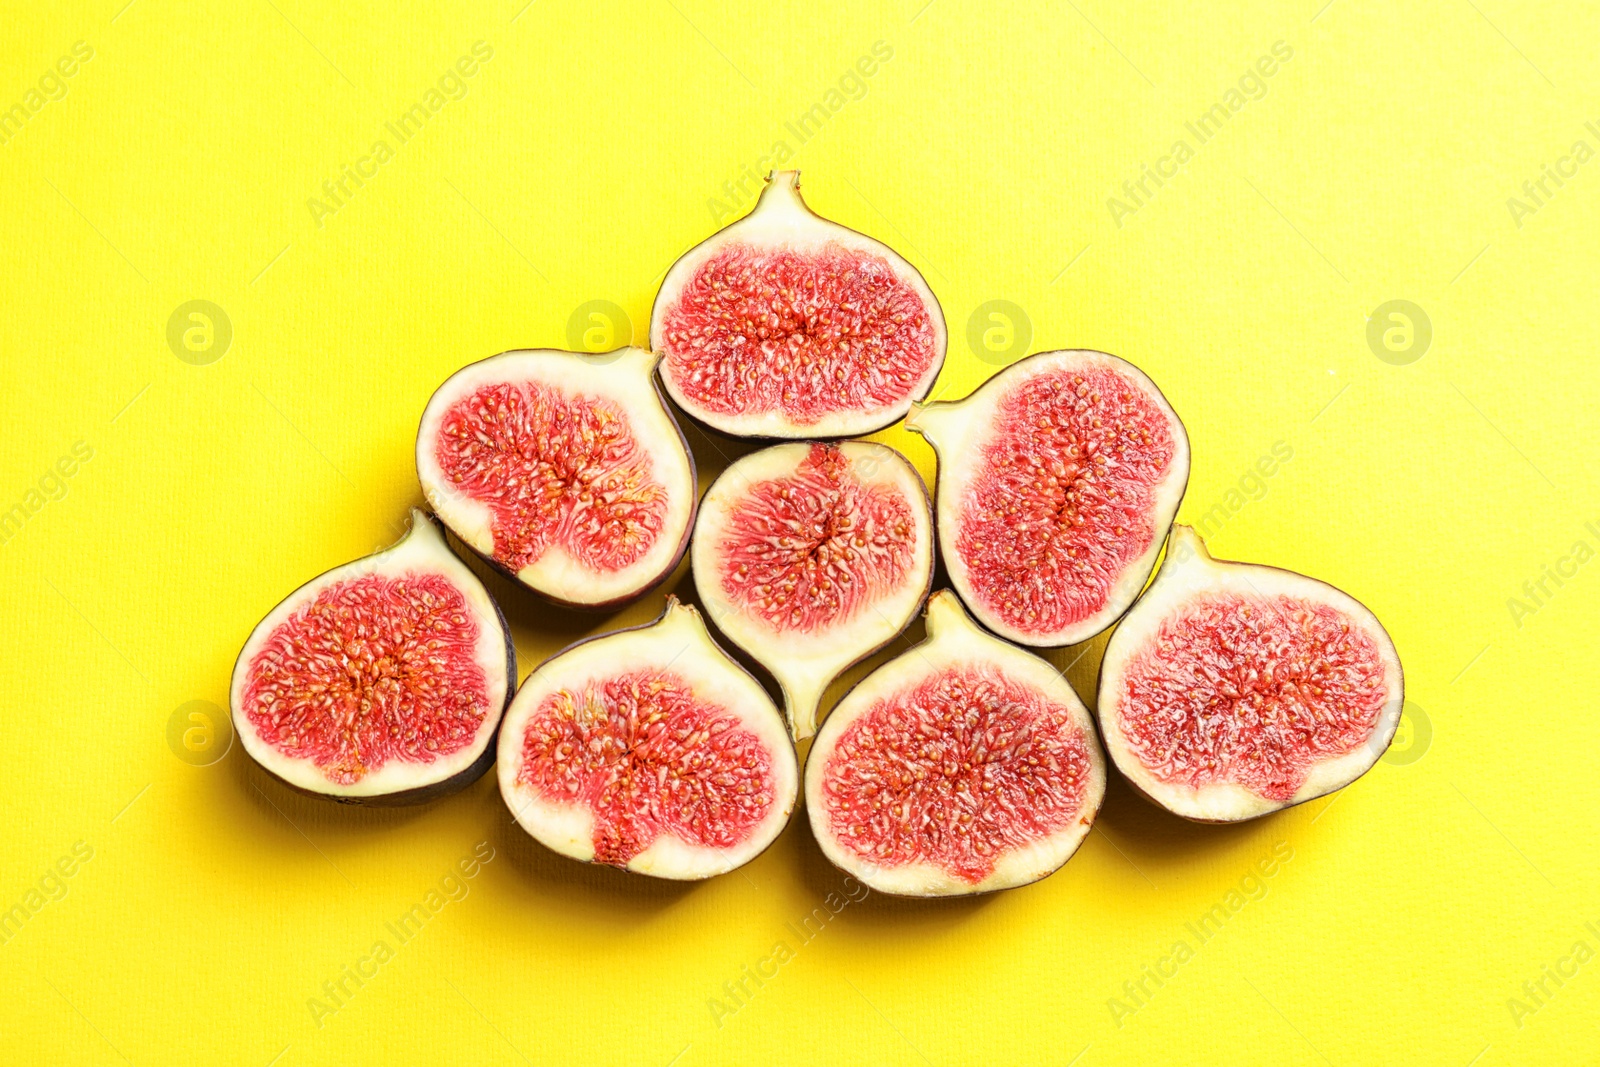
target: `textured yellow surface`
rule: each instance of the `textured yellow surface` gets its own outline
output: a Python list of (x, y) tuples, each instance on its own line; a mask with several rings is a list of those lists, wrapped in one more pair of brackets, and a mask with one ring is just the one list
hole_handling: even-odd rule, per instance
[[(1468, 0), (1221, 5), (959, 3), (795, 7), (687, 1), (391, 4), (105, 2), (7, 5), (0, 51), (0, 294), (3, 719), (0, 1038), (8, 1063), (975, 1063), (1574, 1063), (1591, 1061), (1600, 990), (1594, 666), (1600, 538), (1593, 439), (1600, 122), (1595, 7)], [(941, 395), (962, 396), (1015, 352), (1081, 345), (1123, 354), (1154, 376), (1188, 424), (1196, 461), (1180, 520), (1208, 525), (1217, 554), (1303, 569), (1355, 593), (1389, 625), (1407, 670), (1409, 718), (1394, 752), (1345, 793), (1236, 829), (1192, 827), (1153, 811), (1116, 783), (1081, 854), (1042, 884), (973, 903), (855, 900), (799, 820), (746, 872), (684, 889), (585, 868), (545, 852), (513, 826), (489, 777), (454, 799), (397, 814), (349, 810), (293, 797), (251, 770), (237, 749), (210, 766), (204, 726), (252, 623), (302, 580), (392, 539), (416, 489), (411, 436), (426, 396), (455, 367), (505, 348), (642, 337), (657, 279), (675, 257), (752, 203), (752, 176), (780, 156), (800, 167), (814, 209), (890, 242), (927, 274), (952, 327)], [(607, 620), (556, 613), (498, 582), (526, 670), (576, 635), (654, 617), (661, 593)], [(1090, 699), (1101, 643), (1052, 656)], [(923, 442), (894, 429), (881, 435), (933, 474)], [(387, 926), (419, 903), (430, 918), (404, 942)], [(697, 437), (705, 482), (724, 462)], [(416, 104), (418, 129), (390, 129)]]

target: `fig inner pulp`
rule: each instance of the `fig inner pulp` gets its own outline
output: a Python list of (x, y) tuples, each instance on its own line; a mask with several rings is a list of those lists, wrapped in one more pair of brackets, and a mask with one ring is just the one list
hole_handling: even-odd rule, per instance
[(243, 696), (245, 712), (260, 738), (290, 758), (309, 759), (335, 784), (352, 785), (392, 760), (426, 764), (471, 744), (490, 709), (487, 678), (474, 656), (479, 627), (462, 593), (442, 575), (422, 574), (399, 578), (370, 574), (329, 585), (277, 627), (251, 661)]
[(564, 688), (546, 697), (525, 726), (520, 784), (531, 787), (545, 800), (583, 805), (593, 812), (594, 861), (623, 867), (665, 833), (689, 844), (709, 848), (729, 848), (742, 842), (766, 818), (776, 799), (772, 756), (759, 737), (721, 707), (695, 696), (688, 681), (670, 670), (644, 670), (589, 683), (580, 690)]
[(591, 571), (617, 571), (642, 559), (662, 533), (668, 513), (668, 492), (653, 472), (651, 458), (637, 440), (621, 407), (611, 400), (574, 395), (538, 382), (487, 385), (454, 404), (443, 416), (437, 442), (437, 462), (451, 488), (489, 508), (495, 558), (515, 572), (533, 564), (554, 544)]
[(984, 447), (984, 468), (969, 492), (956, 548), (982, 605), (1010, 626), (1026, 633), (1054, 633), (1096, 613), (1106, 604), (1112, 586), (1155, 536), (1151, 516), (1156, 489), (1173, 459), (1175, 449), (1167, 418), (1152, 399), (1107, 368), (1082, 371), (1056, 370), (1024, 379), (1000, 403), (995, 434)]
[(888, 485), (862, 486), (837, 446), (814, 444), (794, 476), (760, 481), (744, 492), (729, 514), (721, 547), (725, 562), (720, 584), (728, 598), (779, 631), (815, 631), (849, 619), (901, 582), (913, 561), (913, 515), (906, 497)]
[(990, 877), (1000, 856), (1065, 829), (1082, 811), (1091, 768), (1091, 755), (1071, 710), (983, 665), (946, 669), (899, 693), (878, 700), (844, 730), (825, 768), (822, 784), (832, 835), (842, 847), (873, 864), (888, 867), (927, 862), (973, 885)]
[(1282, 595), (1270, 598), (1215, 594), (1200, 599), (1166, 621), (1126, 668), (1120, 713), (1122, 730), (1139, 762), (1159, 781), (1198, 787), (1215, 782), (1233, 782), (1275, 801), (1288, 801), (1300, 789), (1312, 764), (1356, 750), (1369, 739), (1388, 697), (1382, 656), (1374, 639), (1332, 607)]
[(935, 326), (921, 296), (896, 274), (885, 258), (830, 242), (814, 250), (763, 249), (739, 243), (724, 246), (699, 266), (663, 317), (662, 334), (669, 372), (685, 396), (711, 413), (732, 414), (778, 411), (801, 426), (838, 411), (854, 412), (890, 406), (909, 397), (935, 360)]

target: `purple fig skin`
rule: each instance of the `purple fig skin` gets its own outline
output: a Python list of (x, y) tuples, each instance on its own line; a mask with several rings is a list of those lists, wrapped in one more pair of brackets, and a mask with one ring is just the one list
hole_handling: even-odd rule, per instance
[[(1261, 813), (1230, 819), (1203, 819), (1174, 811), (1153, 797), (1130, 778), (1121, 772), (1110, 752), (1099, 710), (1103, 705), (1102, 684), (1106, 669), (1106, 661), (1102, 659), (1096, 681), (1096, 713), (1093, 717), (1103, 747), (1108, 754), (1107, 761), (1117, 772), (1119, 779), (1144, 801), (1161, 811), (1195, 824), (1217, 826), (1237, 825), (1269, 817), (1347, 788), (1369, 773), (1392, 744), (1394, 735), (1392, 731), (1382, 751), (1378, 752), (1370, 766), (1344, 784)], [(1323, 581), (1290, 569), (1264, 564), (1249, 563), (1241, 565), (1273, 571), (1327, 585)], [(1400, 664), (1396, 698), (1400, 707), (1404, 707), (1404, 668)], [(1380, 620), (1377, 625), (1392, 646), (1394, 641)], [(1365, 603), (1345, 592), (1351, 599), (1370, 612)], [(1164, 560), (1164, 555), (1152, 573), (1152, 579)], [(1396, 661), (1399, 665), (1397, 649)]]
[[(698, 491), (691, 503), (685, 530), (673, 555), (661, 572), (640, 585), (635, 591), (598, 603), (581, 603), (568, 601), (532, 587), (523, 582), (516, 573), (490, 554), (482, 552), (453, 530), (449, 530), (461, 544), (497, 573), (522, 589), (526, 590), (545, 603), (564, 609), (593, 614), (610, 613), (636, 601), (659, 587), (677, 568), (687, 551), (698, 508)], [(659, 360), (657, 369), (652, 371), (651, 384), (657, 400), (674, 430), (688, 460), (691, 485), (698, 485), (698, 470), (695, 456), (687, 441), (680, 423), (659, 379)], [(466, 366), (487, 361), (505, 353), (498, 354)], [(423, 427), (419, 419), (418, 436)]]
[[(494, 609), (501, 633), (504, 637), (507, 663), (507, 682), (505, 699), (496, 712), (496, 726), (486, 740), (484, 750), (470, 765), (448, 778), (435, 783), (390, 793), (365, 796), (336, 795), (306, 788), (289, 782), (249, 754), (248, 749), (240, 745), (252, 765), (281, 786), (301, 795), (342, 804), (365, 807), (401, 807), (418, 805), (459, 792), (483, 776), (494, 763), (500, 724), (515, 695), (517, 687), (517, 666), (516, 651), (505, 616), (496, 601), (485, 589), (485, 593)], [(278, 602), (263, 618), (305, 587), (301, 586)], [(426, 517), (444, 534), (444, 526), (430, 511)], [(246, 666), (241, 662), (236, 664), (234, 675)], [(230, 678), (230, 694), (234, 686)]]

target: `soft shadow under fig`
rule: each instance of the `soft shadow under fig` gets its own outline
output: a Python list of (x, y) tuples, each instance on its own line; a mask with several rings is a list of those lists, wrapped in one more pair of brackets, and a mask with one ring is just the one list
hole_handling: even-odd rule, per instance
[(1208, 854), (1214, 856), (1244, 843), (1260, 834), (1262, 828), (1275, 822), (1281, 811), (1242, 823), (1216, 824), (1197, 823), (1177, 816), (1147, 800), (1124, 781), (1114, 769), (1110, 772), (1105, 800), (1095, 825), (1096, 832), (1103, 832), (1131, 863), (1147, 873), (1182, 867), (1197, 855)]
[(523, 830), (496, 792), (488, 835), (498, 854), (505, 857), (522, 893), (567, 915), (582, 913), (615, 925), (628, 925), (647, 921), (690, 895), (704, 883), (662, 879), (615, 869), (604, 865), (578, 861), (546, 849)]
[[(347, 838), (370, 833), (386, 833), (415, 821), (423, 815), (430, 804), (389, 805), (349, 803), (302, 793), (288, 786), (262, 769), (236, 742), (224, 762), (235, 791), (265, 820), (275, 822), (287, 821), (296, 831), (309, 836), (313, 830), (320, 836), (312, 840), (326, 844), (330, 836)], [(432, 804), (447, 802), (448, 798), (441, 798)]]
[[(486, 562), (452, 532), (446, 539), (457, 556), (484, 584), (491, 597), (501, 609), (514, 635), (531, 634), (540, 646), (563, 647), (598, 629), (609, 629), (611, 617), (619, 610), (590, 611), (564, 607), (544, 601), (531, 591)], [(526, 671), (536, 664), (522, 663), (521, 668)]]
[(741, 458), (777, 442), (761, 439), (741, 439), (720, 434), (698, 424), (669, 398), (668, 406), (682, 431), (696, 464), (699, 488), (702, 493), (727, 467)]
[(897, 896), (871, 891), (862, 897), (863, 884), (835, 866), (824, 855), (811, 830), (808, 815), (802, 801), (785, 836), (793, 836), (791, 851), (801, 881), (820, 905), (832, 894), (849, 902), (842, 912), (852, 925), (859, 924), (884, 931), (916, 935), (936, 930), (948, 930), (971, 920), (1002, 894), (997, 892), (957, 897), (914, 898)]

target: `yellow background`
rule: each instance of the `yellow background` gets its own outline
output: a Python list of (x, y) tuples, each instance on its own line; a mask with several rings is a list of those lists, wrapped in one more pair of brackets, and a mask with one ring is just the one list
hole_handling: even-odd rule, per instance
[[(8, 1061), (96, 1063), (976, 1063), (1589, 1063), (1600, 963), (1588, 962), (1520, 1020), (1506, 1003), (1599, 927), (1593, 662), (1600, 564), (1586, 563), (1519, 620), (1506, 603), (1581, 540), (1600, 548), (1592, 431), (1600, 393), (1594, 353), (1600, 162), (1588, 161), (1520, 221), (1506, 203), (1600, 121), (1596, 7), (1465, 0), (1221, 5), (970, 3), (796, 6), (684, 0), (337, 5), (290, 0), (7, 3), (0, 54), (0, 107), (20, 101), (81, 40), (94, 55), (1, 146), (2, 508), (55, 492), (3, 546), (2, 909), (22, 901), (77, 841), (94, 853), (0, 950), (0, 1044)], [(805, 944), (789, 929), (841, 887), (801, 818), (747, 871), (684, 888), (587, 868), (545, 852), (513, 826), (489, 776), (457, 797), (407, 812), (355, 811), (287, 794), (233, 752), (209, 767), (183, 763), (168, 742), (169, 719), (189, 700), (225, 705), (232, 659), (255, 621), (302, 580), (389, 541), (417, 492), (411, 455), (416, 418), (432, 389), (459, 365), (514, 346), (565, 346), (572, 311), (595, 299), (620, 305), (642, 338), (657, 280), (675, 257), (751, 201), (723, 190), (785, 139), (816, 211), (891, 242), (927, 275), (952, 328), (940, 394), (961, 397), (998, 365), (969, 346), (968, 319), (987, 300), (1012, 301), (1031, 323), (1029, 349), (1094, 346), (1131, 358), (1155, 378), (1187, 422), (1195, 459), (1182, 521), (1224, 505), (1215, 553), (1298, 568), (1352, 591), (1388, 624), (1405, 664), (1411, 713), (1395, 753), (1343, 794), (1238, 828), (1191, 827), (1111, 787), (1096, 831), (1066, 869), (1038, 885), (975, 902), (852, 902)], [(307, 1003), (482, 841), (495, 858), (337, 1012), (315, 1021)], [(1294, 54), (1149, 201), (1115, 225), (1108, 204), (1279, 41)], [(1137, 1010), (1117, 1020), (1110, 1005), (1281, 842), (1294, 856)], [(526, 670), (573, 637), (657, 615), (661, 592), (608, 619), (570, 616), (496, 581)], [(1425, 309), (1433, 339), (1418, 361), (1391, 366), (1368, 348), (1367, 315), (1394, 298)], [(223, 308), (234, 334), (220, 360), (193, 366), (167, 346), (168, 317), (195, 298)], [(480, 39), (494, 54), (407, 144), (384, 131)], [(382, 137), (395, 155), (319, 225), (306, 202)], [(716, 1018), (711, 1003), (783, 939), (794, 955), (735, 1012)], [(1279, 440), (1294, 453), (1255, 496), (1226, 496)], [(1051, 656), (1091, 700), (1101, 643)], [(847, 95), (827, 96), (879, 40), (894, 53)], [(821, 101), (828, 117), (804, 145), (783, 124)], [(94, 454), (58, 486), (46, 473), (81, 440)], [(930, 450), (897, 428), (882, 435), (932, 475)], [(723, 461), (696, 435), (705, 481)]]

